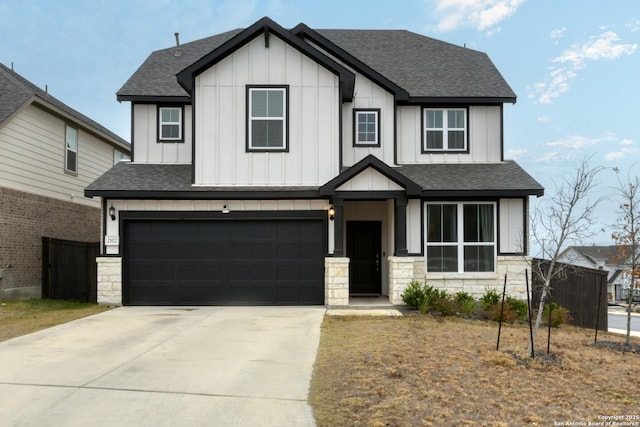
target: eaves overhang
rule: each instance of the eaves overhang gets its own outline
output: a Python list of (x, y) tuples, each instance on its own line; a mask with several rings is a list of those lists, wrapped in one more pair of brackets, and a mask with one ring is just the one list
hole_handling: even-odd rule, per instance
[(195, 85), (195, 77), (259, 36), (264, 35), (266, 44), (271, 35), (275, 36), (332, 72), (339, 76), (343, 102), (352, 102), (355, 85), (355, 74), (342, 65), (322, 53), (269, 18), (264, 17), (200, 59), (184, 69), (177, 74), (177, 82), (191, 95)]

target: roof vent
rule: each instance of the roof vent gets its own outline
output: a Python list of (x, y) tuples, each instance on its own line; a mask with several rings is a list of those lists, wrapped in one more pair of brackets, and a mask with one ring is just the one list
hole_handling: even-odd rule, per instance
[(182, 50), (180, 49), (179, 32), (175, 32), (174, 34), (176, 41), (176, 49), (174, 53), (175, 58), (176, 57), (180, 57), (182, 54)]

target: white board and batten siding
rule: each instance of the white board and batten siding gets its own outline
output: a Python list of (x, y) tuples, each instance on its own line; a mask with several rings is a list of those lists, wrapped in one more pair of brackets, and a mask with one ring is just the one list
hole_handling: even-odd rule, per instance
[(468, 110), (468, 135), (469, 153), (451, 154), (421, 153), (422, 141), (422, 108), (418, 106), (398, 106), (398, 164), (438, 163), (487, 162), (501, 162), (502, 126), (502, 114), (499, 106), (470, 106)]
[[(356, 75), (353, 103), (344, 104), (342, 119), (343, 133), (342, 131), (343, 163), (345, 167), (352, 166), (370, 154), (371, 154), (389, 165), (394, 165), (394, 149), (395, 137), (394, 133), (395, 109), (395, 100), (393, 95), (364, 76), (352, 70)], [(354, 146), (354, 111), (360, 109), (379, 109), (379, 139), (380, 147)]]
[(65, 138), (66, 128), (66, 121), (33, 105), (29, 105), (22, 109), (0, 128), (0, 185), (15, 190), (99, 208), (101, 200), (84, 197), (84, 188), (113, 166), (114, 158), (114, 148), (109, 144), (84, 131), (72, 123), (68, 123), (78, 130), (77, 174), (65, 173), (66, 142)]
[(183, 125), (184, 129), (184, 142), (158, 142), (158, 106), (154, 104), (133, 104), (133, 117), (134, 123), (133, 138), (135, 150), (134, 157), (135, 163), (172, 164), (190, 164), (192, 160), (192, 113), (192, 109), (189, 104), (184, 107)]
[[(328, 201), (315, 199), (304, 200), (286, 200), (282, 199), (276, 200), (126, 200), (110, 199), (109, 203), (115, 207), (117, 213), (128, 211), (143, 211), (156, 212), (160, 211), (187, 212), (222, 212), (225, 206), (230, 212), (249, 211), (323, 211), (328, 212), (329, 206)], [(118, 245), (121, 241), (119, 229), (119, 221), (117, 217), (115, 221), (107, 218), (105, 232), (105, 241), (112, 240), (115, 244), (107, 246), (107, 254), (118, 254), (119, 249)], [(333, 253), (334, 247), (334, 221), (328, 221), (328, 247), (329, 253)]]
[[(267, 48), (262, 34), (196, 77), (195, 88), (196, 134), (195, 149), (195, 185), (258, 186), (308, 185), (322, 185), (339, 174), (339, 126), (341, 106), (338, 76), (334, 74), (276, 37), (271, 37)], [(246, 152), (246, 137), (247, 85), (263, 85), (288, 85), (288, 129), (289, 133), (288, 152)]]
[(500, 253), (507, 254), (523, 253), (524, 249), (525, 238), (524, 227), (524, 210), (525, 208), (523, 199), (500, 199), (499, 206), (499, 233)]

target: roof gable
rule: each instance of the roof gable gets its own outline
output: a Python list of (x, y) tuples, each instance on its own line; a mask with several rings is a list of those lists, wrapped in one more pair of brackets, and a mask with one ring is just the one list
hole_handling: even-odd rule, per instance
[(229, 55), (261, 35), (265, 37), (265, 46), (268, 46), (269, 37), (276, 36), (305, 55), (320, 64), (340, 77), (340, 83), (342, 91), (343, 101), (348, 102), (352, 101), (355, 82), (355, 75), (343, 66), (309, 45), (270, 19), (265, 17), (233, 37), (184, 69), (177, 74), (177, 82), (189, 93), (193, 92), (194, 78)]
[[(338, 191), (360, 191), (361, 189), (357, 187), (361, 185), (368, 185), (371, 187), (364, 191), (378, 190), (379, 191), (406, 191), (407, 195), (412, 196), (418, 196), (421, 192), (421, 187), (377, 158), (373, 155), (369, 155), (324, 185), (320, 189), (320, 195), (325, 196), (332, 196)], [(357, 184), (355, 188), (349, 188), (349, 184)], [(361, 180), (369, 180), (365, 183)]]

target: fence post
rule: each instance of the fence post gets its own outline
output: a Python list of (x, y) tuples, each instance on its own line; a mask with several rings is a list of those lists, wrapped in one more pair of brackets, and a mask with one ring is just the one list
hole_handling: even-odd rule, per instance
[(502, 300), (502, 301), (499, 320), (499, 328), (497, 341), (496, 350), (497, 352), (499, 349), (500, 338), (501, 330), (503, 313), (504, 307), (504, 303), (506, 291), (507, 276), (505, 273), (504, 282)]
[(529, 292), (529, 280), (528, 271), (529, 270), (525, 269), (525, 278), (527, 295), (528, 313), (528, 320), (530, 332), (531, 354), (531, 358), (534, 359), (535, 357), (534, 344), (533, 335), (531, 305), (531, 300)]

